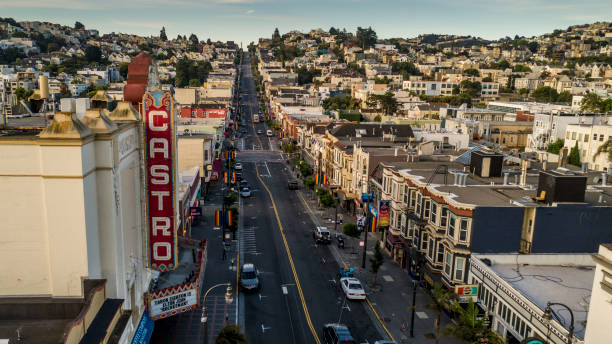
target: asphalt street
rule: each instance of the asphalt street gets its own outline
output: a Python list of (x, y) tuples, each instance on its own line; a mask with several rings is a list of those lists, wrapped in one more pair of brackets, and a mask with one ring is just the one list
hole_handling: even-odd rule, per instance
[[(240, 215), (242, 226), (240, 232), (241, 264), (245, 262), (254, 263), (260, 272), (262, 287), (259, 292), (244, 295), (244, 324), (251, 343), (322, 343), (322, 327), (327, 323), (342, 323), (347, 325), (358, 343), (373, 342), (385, 337), (373, 323), (366, 303), (345, 300), (336, 277), (340, 267), (332, 255), (329, 247), (315, 245), (311, 234), (315, 226), (296, 192), (287, 189), (287, 182), (290, 177), (289, 168), (278, 150), (279, 144), (276, 138), (268, 139), (264, 123), (253, 124), (251, 115), (258, 112), (258, 102), (256, 97), (248, 54), (242, 66), (242, 78), (240, 88), (243, 95), (241, 104), (247, 107), (242, 113), (243, 128), (248, 128), (248, 133), (237, 140), (236, 146), (240, 151), (237, 155), (237, 160), (243, 162), (243, 175), (253, 190), (253, 197), (242, 199)], [(264, 135), (257, 135), (256, 130), (261, 130)]]

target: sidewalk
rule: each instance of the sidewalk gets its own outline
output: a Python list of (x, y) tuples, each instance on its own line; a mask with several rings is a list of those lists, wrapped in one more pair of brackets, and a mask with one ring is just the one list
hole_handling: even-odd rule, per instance
[[(341, 266), (353, 267), (356, 271), (355, 275), (363, 284), (371, 304), (386, 329), (397, 343), (433, 343), (433, 339), (429, 339), (425, 335), (435, 333), (434, 322), (437, 316), (435, 311), (426, 307), (432, 301), (422, 288), (418, 288), (416, 298), (416, 306), (414, 326), (414, 338), (410, 338), (410, 328), (412, 297), (412, 281), (410, 276), (384, 252), (385, 260), (378, 273), (375, 287), (370, 289), (371, 274), (369, 270), (369, 260), (373, 255), (375, 242), (380, 239), (380, 233), (368, 233), (366, 256), (366, 269), (361, 269), (363, 249), (358, 243), (363, 240), (363, 233), (359, 239), (345, 236), (345, 249), (339, 249), (336, 244), (335, 238), (337, 234), (342, 234), (342, 225), (338, 224), (336, 234), (333, 221), (335, 210), (319, 210), (317, 202), (312, 196), (312, 191), (303, 189), (299, 191), (308, 205), (307, 210), (315, 224), (327, 227), (332, 233), (333, 242), (330, 248), (334, 256)], [(343, 223), (355, 223), (355, 217), (345, 212), (339, 206), (338, 215), (342, 214)], [(463, 343), (462, 341), (454, 337), (442, 336), (438, 343)], [(441, 329), (450, 323), (450, 319), (443, 314), (441, 318)], [(405, 330), (402, 329), (402, 323), (405, 323)], [(379, 321), (375, 316), (373, 321)]]

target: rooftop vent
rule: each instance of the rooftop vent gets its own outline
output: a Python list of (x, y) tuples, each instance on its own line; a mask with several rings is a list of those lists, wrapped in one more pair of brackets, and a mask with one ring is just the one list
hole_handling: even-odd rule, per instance
[(561, 202), (584, 202), (586, 189), (587, 177), (584, 175), (578, 175), (566, 169), (558, 169), (554, 171), (540, 171), (539, 176), (537, 192), (538, 196), (542, 195), (543, 199), (546, 203)]

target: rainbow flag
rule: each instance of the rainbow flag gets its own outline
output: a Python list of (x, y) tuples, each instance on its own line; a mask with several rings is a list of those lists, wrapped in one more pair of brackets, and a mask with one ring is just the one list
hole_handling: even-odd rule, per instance
[(226, 183), (227, 185), (228, 181), (228, 176), (227, 172), (224, 172), (224, 183)]
[(235, 155), (236, 155), (235, 151), (232, 151), (232, 159), (235, 159)]
[(234, 223), (233, 224), (232, 210), (228, 210), (227, 213), (227, 223), (228, 227), (233, 227)]
[(371, 222), (369, 227), (368, 230), (370, 232), (376, 233), (377, 222), (377, 218), (374, 216), (371, 217)]
[(319, 173), (316, 173), (315, 176), (315, 184), (318, 185), (319, 183)]
[(236, 172), (232, 172), (232, 183), (235, 184), (236, 182)]
[(326, 185), (328, 184), (327, 175), (325, 172), (323, 175), (323, 184)]
[(219, 227), (221, 224), (221, 211), (217, 210), (216, 212), (215, 210), (215, 226)]

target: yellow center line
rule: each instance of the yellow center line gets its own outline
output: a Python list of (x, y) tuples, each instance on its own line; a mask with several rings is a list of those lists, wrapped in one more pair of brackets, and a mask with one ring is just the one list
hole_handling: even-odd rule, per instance
[(298, 291), (299, 295), (305, 315), (306, 320), (312, 334), (317, 344), (322, 344), (315, 330), (310, 317), (308, 308), (301, 286), (297, 272), (294, 264), (289, 246), (286, 237), (284, 233), (284, 228), (281, 222), (273, 195), (268, 187), (264, 182), (260, 176), (258, 169), (257, 164), (255, 164), (256, 174), (257, 178), (266, 190), (272, 203), (276, 219), (279, 227), (279, 231), (281, 235), (285, 249), (291, 268), (293, 275)]
[[(370, 308), (381, 325), (389, 337), (389, 339), (393, 341), (395, 340), (385, 325), (370, 301), (366, 296), (366, 301)], [(301, 192), (297, 192), (300, 198), (310, 213), (314, 216), (314, 213), (308, 203), (303, 197)], [(344, 268), (346, 269), (349, 267), (343, 259), (342, 256), (338, 255)]]

